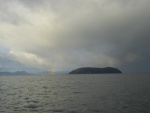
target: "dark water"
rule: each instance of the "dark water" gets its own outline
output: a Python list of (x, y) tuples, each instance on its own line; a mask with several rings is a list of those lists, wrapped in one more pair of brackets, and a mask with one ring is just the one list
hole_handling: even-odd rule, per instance
[(150, 113), (150, 75), (124, 75), (80, 75), (48, 76), (0, 76), (0, 113)]

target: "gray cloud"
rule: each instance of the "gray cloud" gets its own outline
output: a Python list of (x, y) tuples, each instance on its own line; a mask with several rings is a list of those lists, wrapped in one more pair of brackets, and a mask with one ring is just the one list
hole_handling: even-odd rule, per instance
[(39, 69), (27, 66), (18, 62), (8, 59), (9, 58), (0, 57), (0, 71), (2, 72), (11, 71), (9, 72), (22, 71), (23, 70), (31, 73), (35, 73), (44, 71), (46, 70), (40, 69)]
[(6, 57), (11, 60), (31, 67), (48, 70), (55, 67), (58, 70), (67, 70), (83, 66), (113, 66), (121, 68), (124, 71), (149, 71), (149, 59), (150, 54), (149, 50), (150, 35), (149, 31), (150, 27), (150, 13), (149, 15), (150, 6), (149, 8), (150, 1), (146, 0), (125, 0), (84, 0), (82, 1), (78, 0), (74, 1), (66, 0), (61, 1), (57, 0), (56, 1), (28, 0), (16, 0), (12, 1), (6, 0), (7, 2), (0, 1), (4, 5), (0, 5), (0, 24), (1, 22), (0, 31), (0, 44), (8, 48), (8, 50), (1, 49), (6, 52), (3, 54), (8, 54)]

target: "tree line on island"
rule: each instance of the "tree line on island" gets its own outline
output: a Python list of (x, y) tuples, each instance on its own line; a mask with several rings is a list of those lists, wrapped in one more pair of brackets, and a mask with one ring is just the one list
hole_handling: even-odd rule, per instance
[(105, 74), (118, 73), (122, 73), (119, 69), (111, 67), (100, 68), (96, 67), (81, 67), (83, 68), (79, 68), (74, 70), (68, 73), (71, 74)]

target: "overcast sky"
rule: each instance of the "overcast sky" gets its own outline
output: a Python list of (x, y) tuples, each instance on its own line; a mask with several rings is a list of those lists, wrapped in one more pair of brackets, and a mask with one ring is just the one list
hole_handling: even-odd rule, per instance
[(50, 71), (65, 70), (70, 70), (75, 68), (84, 67), (105, 67), (112, 66), (118, 68), (124, 72), (150, 72), (150, 4), (150, 0), (0, 0), (0, 71), (10, 71), (23, 70), (31, 72), (42, 71), (46, 70)]

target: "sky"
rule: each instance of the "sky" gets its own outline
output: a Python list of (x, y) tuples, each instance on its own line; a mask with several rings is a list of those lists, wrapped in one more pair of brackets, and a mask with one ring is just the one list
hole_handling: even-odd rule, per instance
[(62, 71), (67, 70), (67, 71), (81, 67), (114, 67), (118, 68), (124, 72), (150, 72), (150, 50), (149, 52), (150, 44), (150, 0), (0, 0), (0, 71), (18, 71), (22, 70), (30, 72), (53, 71)]

